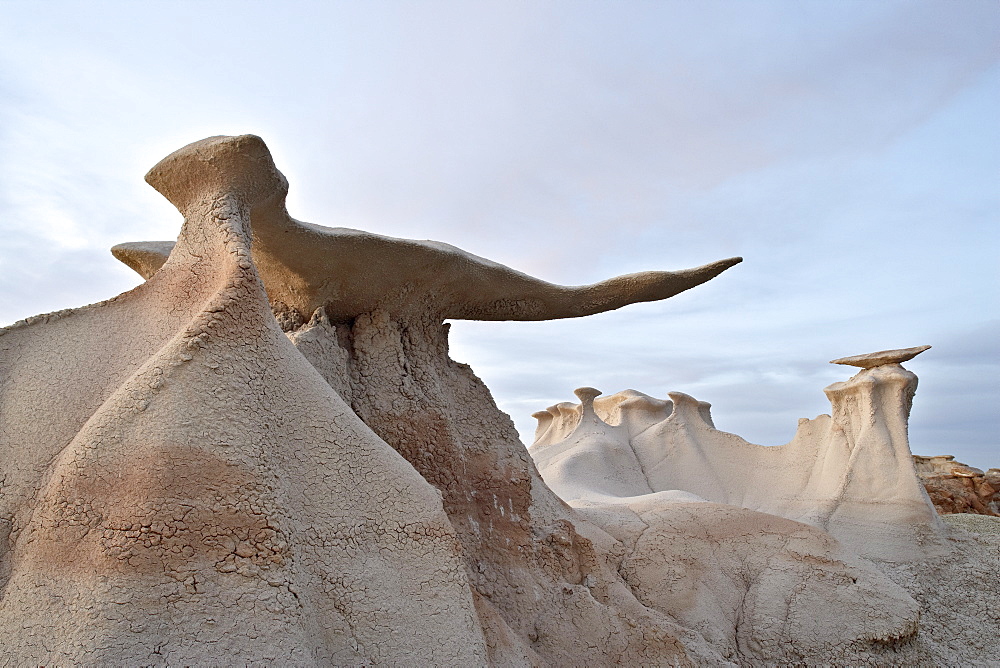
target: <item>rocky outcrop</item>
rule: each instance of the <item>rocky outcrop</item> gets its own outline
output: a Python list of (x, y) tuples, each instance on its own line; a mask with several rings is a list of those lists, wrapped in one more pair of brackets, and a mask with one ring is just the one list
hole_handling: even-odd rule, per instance
[[(966, 658), (954, 636), (976, 627), (950, 611), (941, 637), (922, 632), (919, 617), (928, 615), (924, 564), (936, 563), (935, 579), (958, 583), (974, 551), (963, 547), (944, 560), (867, 562), (848, 539), (859, 531), (897, 556), (900, 532), (925, 536), (924, 557), (941, 547), (939, 527), (922, 515), (902, 477), (873, 476), (871, 466), (905, 450), (905, 417), (916, 378), (894, 363), (878, 365), (828, 390), (839, 412), (801, 430), (803, 443), (822, 431), (830, 436), (803, 473), (801, 457), (765, 462), (759, 488), (784, 475), (795, 481), (785, 498), (740, 481), (736, 463), (703, 446), (713, 437), (708, 405), (676, 393), (671, 404), (633, 393), (595, 401), (596, 390), (581, 391), (582, 405), (552, 412), (547, 455), (569, 454), (566, 470), (583, 477), (552, 480), (572, 507), (553, 492), (474, 372), (449, 358), (446, 318), (531, 320), (580, 316), (675, 294), (706, 281), (739, 261), (737, 257), (681, 272), (644, 272), (581, 287), (555, 286), (438, 242), (406, 240), (294, 221), (284, 209), (287, 184), (259, 137), (210, 137), (163, 159), (146, 177), (186, 217), (178, 241), (123, 243), (112, 252), (148, 279), (136, 289), (100, 304), (29, 319), (0, 332), (0, 656), (9, 664), (266, 665), (750, 665), (784, 663), (954, 662)], [(696, 492), (663, 489), (678, 465), (705, 477), (726, 496), (707, 502)], [(673, 463), (633, 445), (662, 425), (686, 447)], [(814, 523), (811, 527), (746, 505), (768, 499)], [(723, 454), (743, 456), (747, 444), (731, 437)], [(1000, 659), (992, 648), (968, 644), (985, 660)], [(866, 505), (857, 501), (878, 483), (886, 488)], [(572, 437), (560, 452), (560, 427)]]
[(795, 439), (786, 446), (762, 447), (713, 428), (709, 404), (675, 392), (666, 402), (632, 390), (605, 397), (592, 387), (576, 390), (580, 404), (562, 403), (534, 415), (540, 421), (531, 452), (545, 481), (580, 514), (619, 539), (628, 550), (618, 569), (639, 598), (701, 633), (728, 659), (743, 665), (990, 665), (1000, 661), (1000, 616), (992, 602), (1000, 593), (995, 575), (1000, 568), (999, 525), (982, 516), (949, 515), (950, 529), (939, 519), (916, 477), (906, 438), (906, 422), (917, 379), (898, 364), (927, 347), (874, 353), (836, 361), (863, 368), (853, 379), (827, 387), (834, 415), (801, 421)]
[(943, 552), (945, 530), (916, 477), (907, 439), (907, 419), (918, 379), (896, 361), (916, 354), (927, 347), (875, 353), (836, 361), (864, 367), (854, 378), (825, 388), (834, 411), (813, 420), (801, 420), (795, 438), (785, 446), (763, 447), (713, 428), (709, 405), (677, 391), (665, 402), (632, 390), (595, 400), (599, 392), (589, 387), (577, 391), (581, 404), (559, 404), (535, 415), (539, 422), (535, 443), (529, 448), (545, 481), (571, 505), (582, 500), (615, 503), (620, 499), (655, 494), (683, 495), (771, 514), (805, 523), (828, 532), (861, 556), (903, 561), (920, 559)]
[(211, 141), (211, 159), (193, 160), (183, 153), (169, 157), (148, 177), (183, 213), (186, 221), (168, 262), (147, 283), (110, 301), (16, 324), (0, 335), (0, 516), (6, 528), (0, 550), (0, 653), (9, 664), (145, 665), (222, 664), (483, 664), (488, 653), (455, 531), (441, 506), (440, 493), (358, 418), (278, 329), (250, 252), (252, 212), (284, 196), (276, 177), (264, 182), (270, 159), (259, 139)]
[(543, 484), (512, 426), (468, 367), (448, 359), (445, 317), (538, 319), (584, 315), (643, 300), (664, 298), (710, 279), (739, 259), (682, 272), (647, 272), (578, 288), (551, 285), (451, 247), (298, 223), (284, 212), (285, 182), (258, 137), (211, 138), (179, 150), (154, 167), (146, 179), (183, 212), (185, 221), (178, 241), (128, 244), (113, 251), (149, 280), (109, 302), (33, 319), (0, 331), (0, 469), (5, 473), (0, 492), (0, 650), (16, 663), (532, 665), (677, 664), (720, 660), (703, 638), (636, 599), (613, 565), (618, 541), (577, 516)]
[(917, 473), (937, 511), (941, 514), (969, 513), (995, 516), (1000, 517), (1000, 468), (992, 468), (985, 472), (979, 469), (955, 461), (954, 456), (949, 455), (928, 457), (915, 455), (913, 457)]

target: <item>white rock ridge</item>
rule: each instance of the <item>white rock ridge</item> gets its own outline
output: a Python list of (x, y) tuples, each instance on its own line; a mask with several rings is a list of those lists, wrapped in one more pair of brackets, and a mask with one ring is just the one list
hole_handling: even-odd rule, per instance
[(936, 514), (916, 475), (907, 442), (906, 424), (917, 378), (897, 364), (929, 348), (924, 347), (840, 359), (863, 369), (853, 379), (827, 387), (834, 415), (801, 421), (797, 435), (787, 446), (763, 447), (714, 429), (708, 404), (676, 392), (666, 402), (630, 389), (604, 398), (594, 387), (576, 390), (580, 404), (562, 403), (534, 415), (539, 422), (531, 453), (545, 482), (583, 517), (607, 531), (627, 548), (618, 570), (642, 602), (663, 611), (687, 627), (698, 630), (725, 658), (742, 665), (996, 665), (1000, 660), (1000, 613), (992, 603), (999, 596), (1000, 522), (983, 516), (954, 515), (950, 531)]
[(884, 560), (909, 561), (944, 552), (945, 529), (915, 472), (907, 435), (907, 421), (917, 382), (916, 376), (899, 365), (896, 359), (910, 359), (926, 347), (876, 353), (836, 361), (864, 367), (854, 378), (825, 388), (834, 410), (813, 420), (800, 420), (797, 432), (788, 445), (768, 447), (752, 444), (737, 436), (714, 429), (708, 405), (682, 393), (670, 393), (670, 401), (658, 400), (633, 390), (598, 399), (593, 387), (576, 391), (582, 404), (559, 404), (534, 415), (539, 421), (535, 442), (529, 449), (546, 483), (566, 501), (606, 501), (649, 494), (688, 494), (708, 501), (737, 506), (799, 521), (827, 531), (859, 555)]

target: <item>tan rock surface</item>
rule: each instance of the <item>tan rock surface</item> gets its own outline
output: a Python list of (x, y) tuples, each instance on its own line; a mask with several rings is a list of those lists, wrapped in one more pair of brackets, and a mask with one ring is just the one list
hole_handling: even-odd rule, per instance
[[(738, 256), (695, 268), (676, 272), (651, 271), (619, 276), (596, 284), (581, 286), (562, 286), (548, 283), (441, 242), (393, 238), (348, 228), (328, 228), (293, 220), (286, 213), (283, 200), (254, 220), (254, 255), (272, 302), (294, 310), (304, 319), (321, 307), (334, 322), (343, 322), (380, 309), (400, 317), (487, 320), (545, 320), (579, 317), (617, 309), (629, 304), (666, 299), (705, 282), (742, 261)], [(149, 241), (121, 243), (112, 249), (115, 256), (147, 279), (168, 259), (173, 241)]]
[(0, 654), (13, 665), (242, 664), (482, 664), (486, 649), (454, 530), (442, 508), (440, 494), (364, 424), (295, 349), (276, 325), (250, 255), (249, 220), (257, 205), (276, 194), (254, 181), (245, 161), (267, 155), (259, 141), (217, 142), (212, 163), (189, 164), (184, 183), (163, 184), (181, 205), (186, 221), (169, 262), (145, 284), (108, 302), (26, 321), (1, 331), (0, 342), (0, 471), (0, 517), (5, 524), (0, 589)]
[[(905, 449), (905, 414), (916, 378), (897, 366), (879, 366), (829, 389), (835, 415), (800, 427), (803, 443), (827, 429), (826, 456), (803, 474), (799, 458), (765, 463), (765, 471), (801, 482), (786, 498), (735, 481), (741, 471), (703, 446), (713, 437), (708, 405), (677, 393), (667, 403), (633, 392), (593, 400), (597, 390), (580, 392), (587, 410), (567, 403), (546, 412), (549, 454), (557, 455), (560, 430), (577, 436), (578, 453), (564, 461), (571, 508), (542, 479), (512, 426), (469, 367), (450, 360), (444, 318), (537, 319), (579, 316), (674, 294), (716, 276), (738, 258), (680, 272), (646, 272), (577, 288), (552, 285), (447, 245), (298, 223), (284, 212), (285, 181), (258, 137), (210, 137), (161, 160), (146, 178), (186, 216), (178, 241), (119, 244), (112, 252), (149, 280), (109, 302), (30, 319), (0, 332), (0, 655), (10, 664), (273, 665), (456, 665), (539, 666), (965, 663), (1000, 660), (996, 646), (968, 636), (999, 637), (993, 618), (967, 619), (955, 610), (965, 586), (957, 568), (990, 566), (996, 554), (976, 552), (990, 538), (956, 529), (952, 538), (908, 502), (912, 490), (889, 476), (891, 494), (858, 504), (859, 495), (887, 477), (868, 473), (878, 444), (895, 453)], [(857, 556), (858, 545), (802, 523), (738, 506), (768, 498), (817, 525), (880, 544), (895, 556), (914, 532), (927, 539), (914, 558), (873, 565)], [(676, 473), (646, 437), (664, 424), (688, 448), (680, 463), (724, 491), (724, 502), (666, 486)], [(758, 448), (725, 434), (729, 456)], [(996, 592), (975, 577), (977, 606)], [(935, 578), (955, 591), (928, 591)]]
[(114, 257), (133, 269), (145, 279), (148, 279), (159, 270), (168, 258), (175, 245), (174, 241), (150, 241), (146, 242), (129, 242), (116, 245), (111, 250)]
[(854, 366), (866, 369), (888, 364), (898, 364), (911, 359), (932, 347), (928, 345), (909, 348), (888, 350), (840, 358), (831, 361), (830, 363)]
[(146, 178), (186, 216), (177, 244), (139, 243), (116, 247), (115, 254), (149, 277), (147, 283), (109, 302), (39, 318), (3, 330), (0, 417), (6, 428), (0, 446), (3, 467), (0, 624), (4, 654), (19, 663), (195, 663), (475, 665), (685, 664), (719, 659), (700, 636), (637, 600), (604, 556), (615, 551), (616, 540), (577, 517), (543, 485), (510, 422), (469, 369), (448, 359), (444, 317), (568, 317), (669, 295), (711, 278), (733, 261), (685, 273), (652, 272), (582, 288), (559, 288), (435, 242), (412, 242), (297, 223), (283, 213), (286, 184), (259, 138), (247, 136), (199, 141), (163, 159)]

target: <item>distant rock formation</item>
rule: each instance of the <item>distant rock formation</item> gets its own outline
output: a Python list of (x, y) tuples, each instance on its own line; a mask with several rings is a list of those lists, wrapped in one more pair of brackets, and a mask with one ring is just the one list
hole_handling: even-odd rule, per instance
[(795, 437), (786, 446), (762, 447), (714, 428), (708, 404), (676, 391), (667, 402), (630, 390), (599, 400), (593, 387), (576, 390), (582, 404), (560, 404), (535, 414), (539, 422), (531, 453), (546, 483), (571, 505), (578, 501), (617, 503), (622, 499), (660, 493), (693, 495), (704, 500), (750, 509), (802, 522), (829, 532), (859, 555), (898, 562), (921, 559), (944, 550), (945, 529), (916, 477), (907, 439), (907, 419), (917, 382), (916, 376), (899, 365), (898, 360), (911, 358), (925, 348), (887, 351), (835, 361), (864, 367), (854, 378), (825, 388), (834, 414), (801, 421)]
[(785, 446), (763, 447), (714, 429), (709, 404), (675, 392), (666, 402), (630, 389), (607, 397), (589, 386), (575, 391), (581, 403), (560, 403), (534, 415), (539, 423), (531, 453), (545, 482), (580, 514), (621, 541), (628, 550), (618, 570), (644, 603), (662, 610), (707, 638), (725, 657), (742, 665), (906, 665), (923, 663), (989, 665), (1000, 661), (1000, 614), (992, 603), (1000, 592), (995, 574), (1000, 568), (1000, 524), (978, 524), (952, 514), (951, 530), (941, 521), (916, 476), (907, 440), (907, 422), (917, 378), (898, 364), (930, 348), (925, 346), (862, 355), (834, 361), (863, 368), (853, 379), (826, 388), (834, 414), (800, 422), (795, 438)]
[[(985, 609), (994, 595), (997, 554), (979, 523), (949, 534), (920, 492), (906, 445), (905, 422), (916, 378), (891, 361), (828, 388), (835, 414), (802, 423), (795, 447), (763, 449), (712, 429), (707, 405), (677, 393), (670, 404), (634, 393), (595, 401), (596, 390), (580, 391), (582, 406), (556, 407), (547, 429), (544, 471), (571, 472), (546, 484), (513, 427), (470, 368), (449, 358), (446, 318), (534, 320), (580, 316), (670, 296), (707, 281), (739, 261), (739, 257), (680, 272), (644, 272), (580, 287), (555, 286), (439, 242), (406, 240), (294, 221), (284, 209), (287, 184), (259, 137), (213, 137), (182, 148), (153, 167), (146, 179), (185, 215), (178, 242), (133, 242), (112, 252), (148, 280), (133, 290), (101, 304), (30, 318), (0, 332), (0, 656), (12, 665), (394, 665), (541, 666), (961, 663), (1000, 661), (1000, 621), (967, 616), (965, 600)], [(672, 461), (638, 447), (649, 432), (674, 437), (680, 458)], [(671, 487), (686, 470), (705, 480), (690, 492)], [(555, 456), (567, 434), (570, 460), (561, 469)]]
[(930, 344), (911, 348), (887, 350), (841, 358), (832, 361), (829, 363), (853, 366), (868, 369), (886, 365), (900, 364), (913, 358), (931, 348)]
[(915, 455), (913, 457), (917, 473), (937, 511), (941, 514), (969, 513), (995, 516), (1000, 517), (1000, 468), (992, 468), (985, 472), (979, 469), (955, 461), (954, 456), (949, 455), (928, 457)]

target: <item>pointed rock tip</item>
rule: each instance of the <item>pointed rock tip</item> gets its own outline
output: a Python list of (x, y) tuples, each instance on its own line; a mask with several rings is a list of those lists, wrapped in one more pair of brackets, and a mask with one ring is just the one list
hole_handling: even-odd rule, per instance
[(173, 241), (142, 241), (117, 244), (111, 248), (111, 252), (114, 257), (134, 270), (147, 280), (158, 271), (168, 258), (175, 244)]
[(715, 277), (732, 267), (742, 262), (743, 258), (738, 256), (715, 261), (691, 270), (691, 271), (701, 273), (706, 272)]

